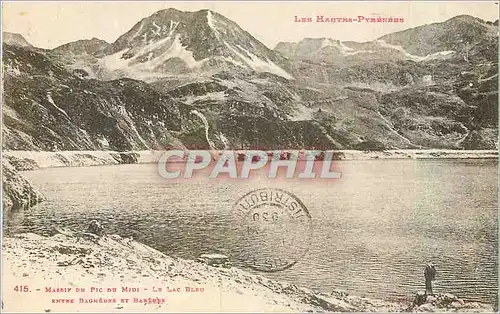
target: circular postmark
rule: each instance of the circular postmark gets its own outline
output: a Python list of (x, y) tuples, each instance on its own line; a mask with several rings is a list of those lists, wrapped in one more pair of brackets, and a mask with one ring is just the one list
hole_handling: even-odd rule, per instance
[(248, 192), (236, 201), (233, 207), (233, 211), (236, 219), (234, 227), (237, 231), (239, 248), (237, 253), (239, 261), (248, 267), (261, 271), (274, 272), (289, 268), (296, 264), (308, 251), (312, 237), (312, 222), (310, 213), (304, 204), (293, 194), (285, 190), (274, 188), (263, 188)]

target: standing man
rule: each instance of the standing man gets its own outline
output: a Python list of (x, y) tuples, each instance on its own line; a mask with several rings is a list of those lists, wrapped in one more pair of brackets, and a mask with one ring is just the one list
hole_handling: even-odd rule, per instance
[(436, 270), (434, 264), (431, 262), (427, 264), (424, 271), (425, 283), (426, 287), (425, 294), (428, 295), (433, 295), (432, 286), (432, 280), (434, 280), (436, 275)]

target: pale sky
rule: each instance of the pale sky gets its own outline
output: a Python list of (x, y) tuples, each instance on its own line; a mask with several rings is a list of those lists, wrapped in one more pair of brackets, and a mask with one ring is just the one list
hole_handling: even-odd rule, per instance
[[(228, 2), (224, 1), (212, 2), (163, 1), (159, 2), (113, 2), (109, 1), (93, 2), (4, 2), (2, 3), (3, 31), (20, 33), (33, 45), (44, 48), (53, 48), (71, 41), (96, 37), (111, 42), (130, 29), (143, 18), (148, 16), (161, 9), (174, 8), (185, 11), (195, 11), (203, 9), (211, 9), (234, 21), (271, 49), (280, 41), (297, 42), (304, 38), (327, 37), (340, 40), (367, 41), (377, 38), (385, 34), (430, 23), (443, 21), (457, 15), (467, 14), (491, 21), (498, 19), (498, 5), (493, 2), (419, 2), (369, 2), (365, 1), (355, 2), (272, 2), (268, 1), (256, 2)], [(377, 23), (294, 23), (295, 16), (316, 18), (317, 15), (336, 17), (378, 16), (404, 18), (404, 22), (391, 24)]]

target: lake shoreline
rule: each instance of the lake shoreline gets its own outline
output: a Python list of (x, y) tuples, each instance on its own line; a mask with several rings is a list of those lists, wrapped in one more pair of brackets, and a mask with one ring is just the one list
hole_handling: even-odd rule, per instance
[[(65, 167), (99, 166), (104, 165), (133, 164), (140, 164), (157, 163), (164, 151), (131, 151), (127, 152), (107, 151), (61, 151), (57, 152), (37, 151), (3, 151), (3, 157), (9, 161), (17, 171), (25, 171), (48, 168)], [(393, 160), (424, 159), (498, 159), (498, 151), (494, 150), (458, 150), (431, 149), (427, 150), (402, 150), (368, 151), (344, 150), (334, 151), (334, 160), (338, 161), (367, 160), (382, 160), (389, 159)], [(237, 153), (245, 151), (234, 151)]]
[[(181, 259), (168, 256), (131, 238), (123, 238), (117, 235), (106, 235), (99, 237), (92, 234), (61, 232), (51, 237), (46, 237), (30, 233), (16, 234), (3, 239), (3, 275), (6, 285), (3, 290), (4, 310), (30, 312), (62, 312), (73, 311), (76, 305), (51, 301), (55, 299), (74, 300), (80, 310), (117, 312), (122, 311), (133, 311), (162, 312), (166, 311), (193, 312), (253, 312), (258, 311), (295, 312), (494, 312), (490, 305), (465, 301), (447, 293), (426, 297), (419, 293), (413, 302), (393, 302), (349, 295), (345, 292), (335, 290), (328, 294), (265, 278), (234, 267), (214, 267), (201, 262)], [(30, 293), (15, 292), (15, 285), (29, 286)], [(76, 288), (85, 288), (85, 292), (76, 293)], [(110, 293), (107, 288), (117, 288), (117, 292)], [(99, 298), (109, 300), (104, 303), (97, 301)], [(130, 302), (122, 302), (122, 298), (129, 298)], [(124, 287), (135, 291), (123, 291)], [(102, 288), (105, 293), (96, 293)], [(30, 302), (35, 297), (38, 302)]]
[[(43, 151), (20, 151), (6, 150), (2, 152), (3, 183), (4, 189), (3, 212), (7, 213), (11, 210), (26, 209), (42, 201), (45, 197), (31, 186), (30, 182), (24, 179), (20, 172), (42, 169), (65, 167), (84, 167), (129, 164), (156, 164), (165, 151), (131, 151), (127, 152), (109, 151), (59, 151), (55, 152)], [(498, 150), (453, 150), (431, 149), (429, 150), (403, 150), (369, 151), (344, 150), (334, 151), (333, 158), (336, 161), (391, 160), (446, 159), (461, 160), (476, 159), (498, 160)], [(238, 154), (246, 151), (233, 151)]]

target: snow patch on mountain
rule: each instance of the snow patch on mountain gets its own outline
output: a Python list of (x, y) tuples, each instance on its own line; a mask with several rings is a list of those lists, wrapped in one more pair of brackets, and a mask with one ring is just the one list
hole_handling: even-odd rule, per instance
[(194, 102), (203, 101), (214, 101), (221, 102), (225, 101), (225, 92), (221, 91), (222, 92), (213, 92), (200, 96), (192, 96), (190, 95), (183, 98), (182, 101), (187, 104), (193, 104)]
[(224, 150), (228, 150), (230, 149), (229, 142), (229, 141), (225, 135), (221, 132), (220, 131), (218, 137), (221, 142), (222, 142), (224, 146)]
[[(136, 53), (134, 57), (127, 59), (123, 58), (124, 54), (131, 50), (127, 48), (113, 54), (103, 57), (102, 61), (106, 69), (113, 71), (118, 70), (133, 78), (146, 80), (161, 77), (160, 73), (155, 72), (157, 68), (161, 66), (170, 59), (175, 58), (181, 59), (189, 69), (193, 69), (201, 67), (205, 63), (207, 59), (197, 61), (193, 56), (193, 52), (187, 50), (181, 43), (179, 33), (174, 39), (167, 37), (143, 47)], [(154, 51), (160, 49), (162, 46), (170, 44), (166, 51), (154, 59)], [(143, 56), (147, 56), (146, 61), (141, 63), (138, 59)]]
[(220, 56), (222, 57), (217, 57), (217, 59), (230, 63), (243, 68), (247, 68), (247, 66), (245, 64), (230, 57)]
[(185, 64), (191, 69), (201, 67), (207, 59), (205, 59), (198, 61), (194, 59), (192, 51), (188, 51), (182, 44), (180, 40), (180, 36), (181, 35), (177, 34), (174, 41), (168, 49), (159, 57), (151, 61), (144, 63), (144, 66), (148, 66), (148, 62), (149, 63), (154, 66), (158, 66), (162, 64), (166, 61), (172, 58), (178, 58), (184, 61)]
[(338, 49), (342, 54), (346, 54), (350, 52), (354, 51), (354, 49), (346, 46), (342, 42), (338, 41), (328, 38), (324, 38), (321, 43), (320, 49), (322, 49), (328, 47), (334, 47)]
[(144, 26), (144, 22), (142, 20), (139, 28), (133, 37), (137, 37), (141, 32)]
[(442, 51), (431, 54), (426, 56), (425, 58), (430, 59), (439, 58), (437, 57), (447, 56), (455, 53), (456, 52), (452, 50), (448, 50), (446, 51)]
[(143, 148), (145, 148), (149, 147), (148, 143), (147, 143), (138, 131), (131, 117), (131, 116), (125, 107), (126, 106), (118, 106), (119, 111), (122, 115), (126, 123), (130, 128), (130, 129), (135, 137), (140, 141), (143, 146)]
[(161, 39), (146, 46), (142, 48), (136, 54), (136, 56), (140, 56), (153, 51), (160, 48), (165, 45), (169, 44), (169, 42), (172, 42), (172, 38), (168, 36), (168, 37)]
[(97, 141), (102, 148), (107, 149), (108, 149), (110, 145), (109, 146), (109, 142), (107, 138), (103, 136), (101, 137), (103, 138), (97, 139)]
[(51, 94), (49, 91), (47, 94), (47, 99), (50, 104), (51, 104), (60, 112), (69, 120), (71, 120), (67, 113), (64, 110), (57, 106), (51, 96)]
[(152, 24), (156, 29), (154, 31), (153, 29), (154, 35), (159, 36), (161, 35), (161, 32), (162, 28), (161, 27), (157, 25), (155, 21), (153, 21)]
[(313, 119), (313, 114), (318, 110), (316, 109), (310, 108), (305, 106), (301, 104), (297, 105), (297, 109), (293, 115), (289, 116), (290, 121), (308, 121)]
[(364, 53), (369, 54), (375, 53), (375, 51), (369, 50), (359, 50), (357, 51), (350, 51), (345, 53), (346, 56), (348, 56), (360, 54)]
[(402, 53), (407, 59), (418, 62), (446, 57), (456, 52), (454, 51), (442, 51), (431, 54), (424, 56), (419, 56), (413, 55), (409, 53), (402, 47), (397, 45), (393, 45), (388, 43), (383, 40), (377, 40), (376, 43), (382, 47), (396, 50)]
[(207, 22), (210, 28), (213, 30), (216, 37), (219, 38), (219, 32), (216, 27), (215, 24), (215, 22), (211, 11), (209, 9), (207, 12)]
[(130, 49), (127, 48), (123, 50), (118, 52), (104, 57), (102, 60), (106, 68), (112, 70), (117, 70), (127, 68), (130, 60), (124, 59), (123, 56), (124, 53)]
[(500, 75), (497, 73), (489, 77), (485, 78), (479, 78), (478, 81), (480, 83), (485, 82), (496, 78)]
[(180, 22), (176, 22), (171, 20), (170, 23), (168, 35), (171, 36), (178, 26)]
[[(291, 80), (295, 79), (284, 70), (270, 60), (265, 61), (259, 58), (245, 49), (239, 45), (237, 46), (240, 51), (230, 45), (224, 41), (224, 44), (234, 53), (240, 58), (252, 69), (257, 72), (266, 72), (274, 74), (285, 78)], [(243, 55), (244, 52), (247, 56)]]
[(207, 120), (205, 116), (200, 112), (196, 110), (193, 110), (189, 113), (193, 114), (197, 116), (201, 119), (205, 129), (205, 135), (207, 142), (209, 145), (211, 149), (215, 149), (215, 145), (214, 142), (209, 139), (209, 125)]

